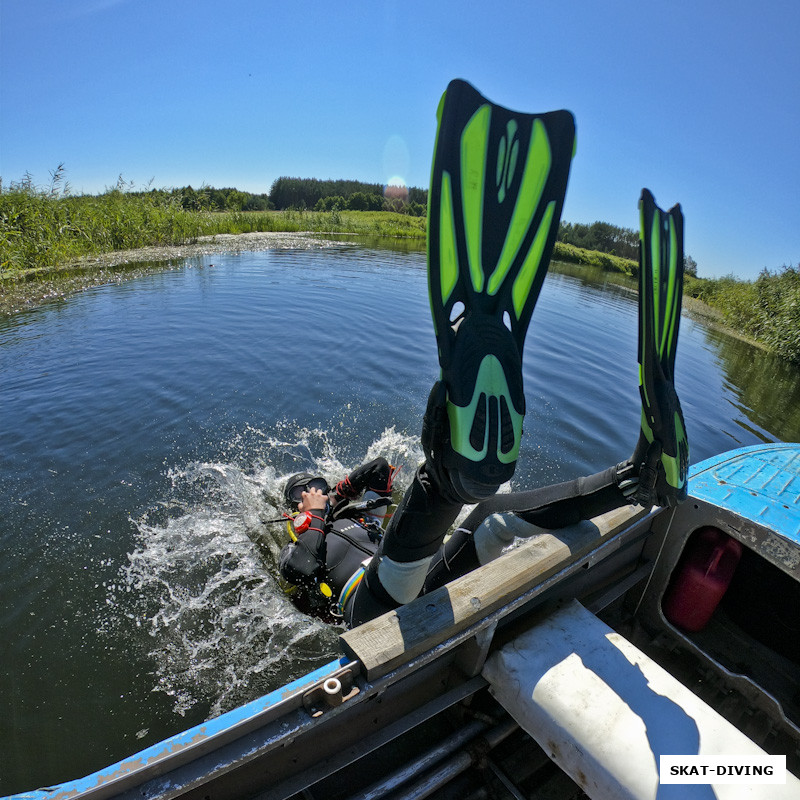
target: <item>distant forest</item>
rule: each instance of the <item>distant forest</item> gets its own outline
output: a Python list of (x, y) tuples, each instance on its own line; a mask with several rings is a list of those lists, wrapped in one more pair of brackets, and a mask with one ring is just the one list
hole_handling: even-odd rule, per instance
[[(325, 180), (281, 177), (274, 181), (269, 193), (253, 194), (233, 188), (202, 187), (198, 190), (190, 186), (171, 190), (164, 193), (177, 198), (186, 210), (197, 211), (256, 211), (277, 210), (342, 211), (346, 210), (369, 211), (390, 211), (417, 216), (425, 216), (427, 206), (427, 190), (411, 187), (387, 186), (348, 180)], [(152, 190), (159, 194), (165, 190)]]
[(413, 216), (425, 216), (427, 207), (427, 191), (414, 187), (387, 186), (344, 180), (324, 180), (280, 177), (271, 185), (270, 200), (276, 209), (294, 208), (321, 211), (344, 210), (377, 211), (392, 211), (409, 214)]

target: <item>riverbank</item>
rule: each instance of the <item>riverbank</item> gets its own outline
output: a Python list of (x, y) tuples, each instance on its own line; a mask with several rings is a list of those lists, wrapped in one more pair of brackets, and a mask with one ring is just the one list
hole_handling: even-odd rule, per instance
[[(342, 211), (189, 212), (152, 197), (136, 198), (116, 191), (97, 198), (52, 197), (40, 192), (19, 192), (15, 195), (0, 194), (7, 206), (4, 220), (17, 220), (0, 231), (0, 315), (18, 312), (99, 285), (131, 279), (150, 271), (168, 269), (190, 258), (215, 252), (313, 246), (332, 239), (354, 240), (381, 248), (388, 241), (408, 249), (425, 249), (426, 219), (394, 212)], [(753, 283), (726, 278), (715, 280), (686, 275), (684, 307), (696, 316), (747, 341), (754, 342), (793, 363), (800, 364), (800, 280), (797, 270), (786, 268), (780, 273), (764, 273)], [(552, 260), (601, 270), (607, 275), (636, 280), (638, 262), (556, 241)]]
[(0, 280), (28, 275), (32, 271), (60, 269), (91, 256), (100, 257), (107, 253), (154, 246), (169, 247), (205, 241), (209, 237), (229, 234), (262, 233), (332, 233), (424, 240), (426, 235), (425, 218), (391, 211), (308, 211), (302, 210), (213, 212), (187, 209), (175, 198), (160, 193), (136, 194), (115, 190), (96, 196), (74, 196), (62, 193), (57, 185), (48, 191), (24, 184), (4, 192), (0, 182)]
[[(51, 187), (42, 189), (25, 182), (0, 191), (0, 313), (10, 313), (96, 285), (135, 276), (143, 270), (168, 268), (171, 261), (206, 252), (211, 247), (261, 249), (272, 246), (276, 234), (353, 237), (380, 248), (385, 241), (399, 242), (411, 250), (425, 247), (426, 218), (396, 211), (313, 210), (249, 211), (208, 211), (185, 206), (185, 197), (162, 192), (134, 193), (117, 188), (98, 196), (72, 196), (61, 184), (62, 172), (56, 171)], [(775, 273), (763, 270), (756, 281), (739, 281), (730, 276), (719, 279), (698, 278), (691, 269), (685, 278), (684, 295), (713, 308), (717, 313), (703, 311), (704, 318), (723, 318), (725, 327), (800, 366), (800, 268), (786, 267)], [(606, 275), (634, 278), (638, 275), (638, 263), (632, 259), (556, 241), (552, 260), (603, 270)], [(239, 235), (254, 236), (240, 245)]]
[(728, 326), (748, 339), (757, 341), (768, 350), (796, 366), (800, 366), (800, 267), (785, 266), (779, 271), (763, 270), (755, 281), (740, 281), (730, 276), (717, 279), (703, 279), (687, 277), (684, 288), (685, 298), (691, 297), (719, 311)]
[[(65, 299), (70, 295), (93, 287), (130, 280), (150, 272), (182, 267), (187, 259), (227, 252), (250, 252), (271, 249), (303, 249), (332, 245), (331, 237), (306, 233), (266, 232), (252, 232), (236, 234), (218, 234), (199, 237), (196, 242), (178, 245), (148, 246), (115, 251), (96, 256), (86, 256), (69, 263), (50, 268), (27, 269), (0, 277), (0, 314), (9, 314), (31, 309), (43, 304)], [(342, 239), (346, 239), (346, 234), (336, 234)]]

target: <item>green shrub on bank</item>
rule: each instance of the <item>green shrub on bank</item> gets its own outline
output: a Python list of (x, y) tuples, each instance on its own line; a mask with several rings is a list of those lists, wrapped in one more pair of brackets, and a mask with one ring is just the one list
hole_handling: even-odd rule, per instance
[(638, 275), (638, 262), (629, 259), (603, 252), (583, 249), (574, 245), (556, 241), (552, 258), (556, 260), (596, 267), (611, 272), (620, 272), (634, 277)]
[(774, 272), (764, 269), (755, 282), (740, 281), (731, 276), (718, 279), (685, 278), (685, 293), (694, 297), (719, 310), (727, 324), (733, 329), (762, 343), (776, 354), (796, 364), (800, 364), (800, 269), (789, 266)]

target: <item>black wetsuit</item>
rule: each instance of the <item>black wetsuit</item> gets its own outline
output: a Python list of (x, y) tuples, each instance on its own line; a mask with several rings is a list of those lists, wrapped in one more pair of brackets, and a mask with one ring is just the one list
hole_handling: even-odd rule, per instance
[(630, 503), (620, 487), (619, 475), (626, 465), (621, 464), (590, 476), (562, 483), (531, 490), (496, 495), (478, 504), (438, 551), (430, 566), (423, 591), (430, 592), (450, 581), (480, 566), (472, 534), (487, 517), (497, 513), (513, 513), (524, 521), (541, 528), (556, 530), (594, 517)]
[[(628, 461), (594, 475), (542, 488), (508, 494), (494, 494), (481, 500), (445, 543), (444, 538), (465, 502), (448, 489), (442, 492), (441, 485), (449, 486), (439, 473), (427, 460), (418, 468), (413, 481), (391, 521), (392, 536), (383, 538), (377, 558), (386, 557), (404, 563), (431, 557), (421, 594), (429, 592), (480, 566), (473, 535), (483, 521), (494, 513), (511, 512), (523, 520), (546, 529), (559, 529), (628, 504), (630, 500), (621, 488), (621, 479), (629, 468)], [(351, 628), (399, 605), (368, 570), (365, 581), (370, 591), (360, 591), (345, 608), (345, 621)]]
[[(386, 459), (379, 457), (359, 467), (339, 483), (329, 496), (335, 500), (327, 512), (316, 512), (308, 529), (297, 536), (297, 541), (288, 543), (280, 553), (279, 570), (284, 579), (300, 589), (292, 596), (302, 610), (326, 617), (331, 605), (336, 603), (343, 587), (364, 562), (372, 557), (377, 550), (382, 534), (379, 519), (351, 502), (368, 490), (383, 498), (390, 498), (393, 469)], [(324, 583), (331, 589), (330, 598), (322, 594), (319, 586)]]
[[(480, 566), (473, 535), (481, 523), (492, 514), (509, 512), (541, 528), (559, 529), (617, 508), (629, 502), (620, 487), (620, 472), (626, 464), (612, 467), (594, 475), (555, 485), (508, 494), (496, 494), (479, 503), (443, 545), (442, 540), (463, 506), (461, 500), (441, 491), (426, 462), (420, 466), (395, 515), (395, 536), (381, 548), (382, 554), (404, 563), (433, 555), (422, 592), (426, 594)], [(387, 498), (391, 493), (391, 468), (385, 459), (379, 458), (360, 467), (338, 484), (334, 494), (340, 498), (342, 516), (332, 519), (341, 508), (338, 502), (326, 521), (298, 536), (298, 542), (287, 545), (281, 553), (281, 572), (285, 579), (305, 590), (306, 597), (298, 596), (300, 608), (314, 613), (313, 602), (318, 583), (324, 581), (331, 587), (334, 604), (347, 581), (379, 550), (381, 532), (369, 516), (347, 515), (347, 502), (369, 489)], [(347, 624), (353, 626), (374, 615), (374, 600), (385, 607), (382, 612), (398, 604), (372, 592), (368, 608), (347, 607), (345, 617)]]

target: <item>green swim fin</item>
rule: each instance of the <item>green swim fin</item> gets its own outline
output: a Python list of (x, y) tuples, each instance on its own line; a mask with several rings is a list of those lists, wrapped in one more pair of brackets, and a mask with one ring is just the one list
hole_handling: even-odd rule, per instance
[(655, 502), (662, 506), (673, 506), (686, 499), (688, 488), (688, 441), (680, 402), (674, 386), (674, 369), (682, 302), (684, 262), (683, 235), (683, 217), (679, 204), (666, 213), (656, 205), (653, 196), (647, 189), (643, 189), (640, 202), (639, 337), (639, 380), (642, 405), (641, 435), (633, 461), (637, 466), (644, 464), (639, 476), (639, 488), (636, 498), (645, 505)]
[(450, 83), (440, 103), (428, 207), (428, 272), (430, 301), (438, 347), (441, 378), (438, 387), (449, 425), (449, 437), (440, 452), (443, 465), (482, 485), (500, 484), (512, 477), (519, 450), (525, 406), (521, 367), (525, 334), (548, 267), (558, 229), (575, 142), (573, 114), (563, 110), (544, 114), (517, 113), (490, 102), (469, 84), (456, 79)]

